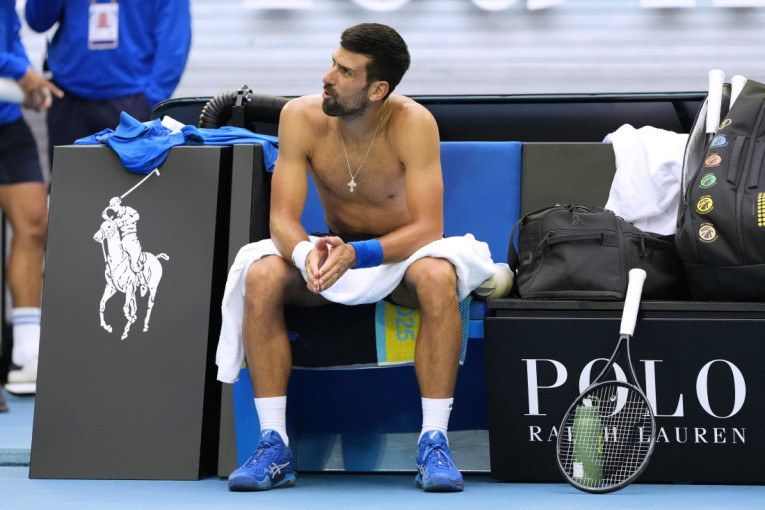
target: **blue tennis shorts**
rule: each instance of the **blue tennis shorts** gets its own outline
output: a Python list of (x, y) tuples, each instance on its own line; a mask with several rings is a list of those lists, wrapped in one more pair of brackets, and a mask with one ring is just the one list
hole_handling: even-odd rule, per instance
[(7, 124), (0, 125), (0, 185), (6, 185), (27, 182), (44, 182), (36, 141), (29, 127), (23, 118)]

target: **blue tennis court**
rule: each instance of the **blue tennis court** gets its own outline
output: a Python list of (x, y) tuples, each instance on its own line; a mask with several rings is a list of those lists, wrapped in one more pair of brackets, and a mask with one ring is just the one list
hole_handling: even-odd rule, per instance
[[(565, 509), (610, 509), (649, 508), (653, 510), (674, 508), (705, 509), (761, 509), (765, 501), (765, 486), (666, 485), (634, 484), (618, 492), (604, 495), (592, 495), (581, 492), (564, 483), (524, 484), (494, 482), (488, 474), (466, 474), (466, 490), (461, 493), (441, 494), (425, 493), (414, 487), (414, 474), (399, 474), (299, 473), (296, 488), (258, 493), (232, 493), (227, 490), (226, 481), (215, 476), (197, 481), (62, 480), (28, 479), (34, 405), (34, 398), (19, 398), (5, 393), (10, 412), (0, 414), (0, 499), (3, 509), (14, 510), (53, 509), (108, 509), (112, 510), (133, 509), (259, 508), (287, 510), (292, 509), (407, 509), (427, 508), (473, 510), (482, 508)], [(524, 462), (534, 462), (534, 459), (518, 459)]]

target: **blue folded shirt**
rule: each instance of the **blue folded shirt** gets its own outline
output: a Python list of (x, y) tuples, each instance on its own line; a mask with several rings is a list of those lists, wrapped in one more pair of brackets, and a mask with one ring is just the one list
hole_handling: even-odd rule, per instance
[(273, 136), (256, 134), (246, 129), (229, 126), (225, 126), (215, 129), (205, 128), (199, 129), (190, 125), (183, 126), (180, 131), (174, 131), (162, 125), (159, 119), (146, 123), (142, 123), (123, 111), (116, 130), (107, 129), (74, 142), (77, 145), (105, 144), (116, 152), (125, 168), (134, 173), (148, 174), (163, 163), (172, 147), (180, 145), (227, 145), (251, 143), (258, 143), (262, 145), (266, 170), (272, 173), (278, 153), (278, 139)]

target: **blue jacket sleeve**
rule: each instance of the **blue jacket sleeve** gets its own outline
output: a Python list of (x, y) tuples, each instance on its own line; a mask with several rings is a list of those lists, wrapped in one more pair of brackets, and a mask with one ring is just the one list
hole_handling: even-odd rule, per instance
[(180, 80), (184, 70), (190, 49), (191, 41), (191, 17), (189, 0), (163, 0), (154, 2), (153, 38), (155, 42), (155, 56), (151, 79), (145, 94), (149, 103), (152, 107), (159, 102), (170, 98)]
[(17, 81), (23, 78), (30, 64), (19, 34), (21, 27), (20, 21), (15, 14), (13, 29), (12, 52), (0, 52), (0, 76), (9, 77)]
[(66, 0), (26, 0), (25, 11), (26, 20), (31, 29), (37, 32), (44, 32), (49, 29), (61, 18)]

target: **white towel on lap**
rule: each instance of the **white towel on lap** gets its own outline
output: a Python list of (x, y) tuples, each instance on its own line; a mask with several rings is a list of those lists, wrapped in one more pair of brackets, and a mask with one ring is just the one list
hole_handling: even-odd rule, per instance
[[(378, 302), (390, 294), (402, 280), (407, 269), (415, 261), (424, 257), (435, 257), (449, 260), (456, 268), (458, 300), (462, 300), (472, 291), (494, 274), (494, 264), (487, 244), (476, 240), (470, 233), (461, 237), (457, 236), (441, 239), (424, 246), (404, 261), (370, 268), (355, 269), (347, 272), (329, 289), (320, 294), (330, 301), (348, 305)], [(239, 251), (229, 272), (222, 303), (222, 327), (216, 355), (216, 363), (218, 367), (218, 380), (228, 383), (237, 381), (245, 356), (242, 335), (242, 326), (246, 275), (252, 263), (267, 255), (280, 255), (274, 243), (269, 239), (246, 245)], [(314, 243), (318, 238), (311, 237)]]

